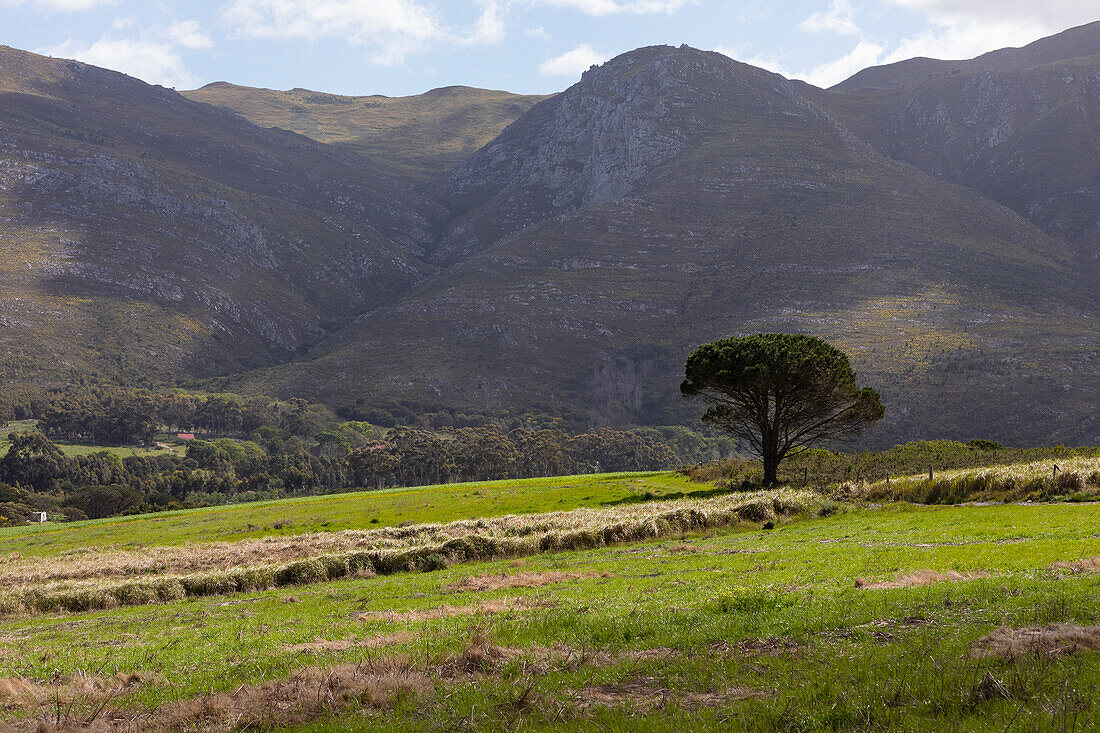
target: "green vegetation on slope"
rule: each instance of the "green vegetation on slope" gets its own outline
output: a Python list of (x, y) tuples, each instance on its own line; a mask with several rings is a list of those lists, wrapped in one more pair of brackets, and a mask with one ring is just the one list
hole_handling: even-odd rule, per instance
[(262, 127), (278, 127), (297, 132), (320, 142), (334, 144), (367, 156), (378, 170), (403, 181), (423, 186), (435, 181), (471, 153), (487, 144), (509, 124), (546, 96), (528, 95), (458, 86), (437, 89), (410, 97), (360, 96), (343, 96), (300, 89), (281, 91), (245, 87), (223, 82), (216, 82), (182, 94), (190, 99), (227, 108)]

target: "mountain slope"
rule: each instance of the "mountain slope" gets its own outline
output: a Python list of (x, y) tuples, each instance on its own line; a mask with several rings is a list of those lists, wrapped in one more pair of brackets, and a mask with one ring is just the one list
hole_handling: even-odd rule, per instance
[(998, 50), (962, 65), (952, 74), (913, 82), (885, 84), (890, 88), (860, 88), (859, 77), (874, 72), (883, 76), (892, 70), (886, 66), (862, 72), (817, 100), (878, 150), (938, 177), (973, 188), (1017, 212), (1075, 249), (1083, 266), (1095, 270), (1100, 264), (1100, 22), (1070, 30), (1021, 49)]
[(395, 98), (378, 95), (357, 97), (328, 94), (302, 89), (283, 91), (245, 87), (223, 82), (217, 82), (182, 94), (190, 99), (229, 109), (262, 127), (277, 127), (297, 132), (320, 142), (333, 144), (368, 157), (377, 170), (416, 185), (425, 185), (433, 182), (492, 139), (533, 105), (547, 97), (455, 86), (437, 89), (419, 95)]
[(876, 440), (945, 434), (1027, 439), (1036, 435), (1096, 433), (1097, 423), (1080, 391), (1098, 386), (1090, 361), (1100, 341), (1073, 269), (1071, 251), (1012, 212), (971, 191), (945, 183), (879, 154), (815, 103), (808, 87), (710, 53), (658, 46), (629, 53), (587, 73), (578, 85), (533, 109), (446, 179), (447, 205), (465, 213), (442, 241), (457, 262), (394, 304), (381, 307), (301, 362), (260, 372), (234, 384), (266, 391), (307, 392), (360, 415), (395, 399), (429, 410), (443, 405), (465, 410), (538, 410), (593, 422), (662, 422), (691, 419), (676, 391), (684, 359), (693, 345), (719, 336), (765, 330), (808, 331), (833, 339), (852, 352), (856, 365), (885, 393), (889, 415)]
[(5, 256), (0, 259), (0, 337), (3, 375), (29, 381), (76, 377), (163, 379), (227, 372), (284, 359), (358, 313), (393, 298), (433, 271), (421, 260), (438, 207), (376, 173), (360, 158), (289, 132), (261, 129), (241, 118), (119, 74), (83, 64), (0, 48), (0, 218)]

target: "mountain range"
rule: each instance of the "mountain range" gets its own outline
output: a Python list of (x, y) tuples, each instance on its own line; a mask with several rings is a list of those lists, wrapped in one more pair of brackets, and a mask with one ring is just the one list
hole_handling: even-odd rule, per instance
[(1100, 382), (1100, 181), (1100, 22), (966, 61), (912, 60), (863, 71), (825, 90), (686, 45), (640, 48), (587, 71), (575, 86), (546, 98), (454, 86), (407, 98), (343, 97), (304, 90), (272, 91), (221, 83), (181, 94), (79, 63), (0, 48), (0, 334), (0, 374), (7, 383), (51, 383), (91, 378), (309, 397), (357, 419), (550, 414), (576, 424), (688, 424), (698, 411), (677, 393), (684, 360), (694, 345), (720, 336), (777, 330), (816, 333), (846, 349), (863, 378), (882, 392), (888, 416), (867, 439), (879, 444), (917, 437), (992, 438), (1010, 442), (1100, 442), (1096, 397)]

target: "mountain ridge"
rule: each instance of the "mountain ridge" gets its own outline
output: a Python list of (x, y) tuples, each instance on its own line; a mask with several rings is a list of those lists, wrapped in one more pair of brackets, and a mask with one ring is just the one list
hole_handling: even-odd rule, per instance
[(1021, 47), (999, 49), (982, 54), (972, 59), (947, 60), (918, 57), (861, 70), (829, 89), (835, 91), (857, 91), (872, 88), (889, 88), (917, 84), (930, 79), (961, 73), (972, 73), (989, 70), (1010, 71), (1100, 55), (1100, 20), (1047, 36)]
[[(533, 108), (451, 176), (479, 175), (490, 194), (465, 206), (446, 201), (451, 211), (470, 211), (490, 235), (460, 231), (470, 249), (396, 302), (379, 308), (302, 361), (226, 382), (230, 386), (286, 394), (303, 388), (361, 418), (389, 398), (430, 411), (444, 405), (512, 412), (529, 406), (595, 423), (647, 423), (690, 419), (674, 390), (677, 373), (692, 343), (747, 330), (801, 330), (827, 335), (842, 344), (897, 408), (879, 433), (882, 441), (928, 434), (945, 415), (957, 421), (957, 431), (976, 431), (1011, 392), (1015, 417), (1027, 424), (1025, 405), (1041, 416), (1010, 438), (1052, 428), (1057, 418), (1012, 385), (1024, 375), (1014, 358), (1040, 359), (1041, 339), (1025, 336), (1007, 352), (1001, 331), (1067, 334), (1077, 344), (1065, 358), (1076, 364), (1098, 343), (1095, 327), (1077, 322), (1074, 314), (1087, 312), (1070, 249), (976, 191), (945, 183), (885, 156), (841, 124), (812, 98), (812, 89), (705, 51), (656, 47), (632, 52), (587, 73), (575, 87)], [(698, 117), (701, 129), (605, 199), (539, 210), (531, 202), (584, 198), (599, 162), (600, 121), (616, 116), (592, 96), (606, 90), (624, 105), (651, 109), (668, 102), (661, 119)], [(639, 69), (672, 59), (701, 72), (686, 88), (684, 109), (666, 100), (667, 89)], [(631, 113), (621, 139), (651, 150), (638, 131), (652, 132)], [(1045, 396), (1054, 391), (1058, 366), (1037, 373)], [(975, 376), (992, 368), (1002, 372), (981, 390), (968, 386)], [(884, 328), (883, 312), (905, 313), (906, 327)], [(721, 75), (712, 100), (699, 93), (713, 71)], [(423, 363), (433, 365), (421, 380), (409, 379)], [(369, 407), (362, 414), (351, 404), (357, 396)], [(987, 308), (1003, 314), (987, 326)], [(665, 68), (666, 77), (679, 84), (678, 71)], [(1079, 404), (1074, 414), (1094, 429)], [(641, 86), (620, 83), (625, 73)]]
[[(869, 440), (881, 443), (916, 437), (1100, 440), (1100, 425), (1088, 397), (1099, 388), (1096, 271), (1086, 266), (1091, 240), (1095, 86), (1090, 57), (1007, 70), (983, 68), (886, 86), (823, 90), (692, 47), (654, 46), (631, 51), (585, 73), (579, 83), (546, 99), (452, 86), (409, 98), (341, 97), (308, 90), (255, 90), (221, 82), (182, 95), (141, 85), (118, 99), (108, 75), (94, 95), (50, 80), (72, 68), (0, 56), (0, 110), (15, 112), (0, 120), (0, 227), (20, 242), (12, 265), (1, 271), (0, 339), (10, 350), (0, 370), (12, 375), (46, 352), (105, 373), (165, 381), (206, 377), (205, 388), (312, 397), (358, 419), (459, 411), (491, 417), (527, 412), (559, 416), (576, 425), (691, 422), (693, 412), (674, 392), (683, 360), (694, 344), (720, 336), (766, 330), (810, 332), (836, 341), (888, 399), (888, 418)], [(218, 237), (174, 213), (174, 199), (186, 200), (200, 223), (210, 205), (227, 210), (259, 244)], [(1096, 29), (1029, 46), (1031, 58), (1076, 47)], [(34, 308), (72, 328), (30, 339)], [(40, 179), (26, 164), (27, 154), (55, 156)], [(1020, 53), (986, 55), (984, 63), (1022, 64)], [(359, 110), (335, 130), (323, 126), (348, 106)], [(99, 357), (80, 351), (89, 332), (101, 340)], [(115, 103), (142, 124), (125, 132)], [(399, 150), (418, 145), (417, 160)], [(1072, 66), (1076, 81), (1058, 80)]]
[(231, 110), (262, 127), (278, 127), (306, 135), (320, 142), (334, 145), (366, 157), (377, 170), (415, 187), (425, 187), (494, 137), (508, 124), (547, 95), (519, 95), (504, 91), (452, 85), (405, 97), (339, 95), (299, 88), (284, 91), (246, 87), (226, 82), (214, 82), (199, 89), (181, 92), (187, 98)]

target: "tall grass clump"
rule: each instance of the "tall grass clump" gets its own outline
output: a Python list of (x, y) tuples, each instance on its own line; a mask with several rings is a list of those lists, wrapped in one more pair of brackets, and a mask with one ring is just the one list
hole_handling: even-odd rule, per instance
[(936, 472), (930, 480), (926, 473), (861, 484), (844, 483), (837, 492), (839, 497), (856, 498), (871, 501), (904, 501), (929, 504), (956, 504), (969, 501), (1006, 501), (1095, 500), (1100, 498), (1100, 459), (1076, 457), (1060, 461), (1045, 460), (1013, 465)]

